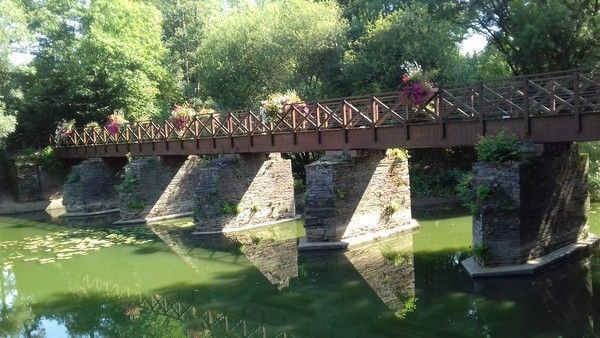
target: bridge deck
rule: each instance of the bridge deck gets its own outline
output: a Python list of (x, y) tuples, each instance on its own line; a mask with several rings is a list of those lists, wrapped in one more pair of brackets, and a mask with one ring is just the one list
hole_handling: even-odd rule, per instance
[(587, 71), (576, 70), (489, 81), (472, 85), (441, 88), (424, 105), (414, 106), (400, 103), (399, 92), (394, 92), (290, 105), (286, 112), (269, 122), (260, 112), (250, 110), (211, 114), (196, 117), (180, 131), (172, 123), (138, 122), (129, 124), (115, 136), (102, 129), (76, 131), (66, 139), (54, 139), (53, 143), (61, 157), (81, 158), (92, 157), (120, 157), (129, 152), (133, 155), (173, 155), (265, 152), (289, 152), (349, 149), (382, 149), (395, 147), (416, 148), (463, 146), (473, 145), (480, 135), (493, 134), (504, 130), (517, 136), (520, 140), (539, 143), (600, 140), (600, 74)]

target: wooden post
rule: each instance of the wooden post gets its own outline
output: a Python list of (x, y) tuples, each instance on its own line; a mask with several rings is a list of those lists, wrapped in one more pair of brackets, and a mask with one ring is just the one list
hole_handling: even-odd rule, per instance
[(577, 133), (580, 133), (582, 131), (581, 116), (581, 108), (579, 84), (579, 71), (575, 70), (573, 74), (574, 90), (573, 89), (574, 96), (574, 100), (575, 114), (577, 126)]
[(523, 77), (523, 86), (522, 88), (524, 100), (524, 117), (525, 129), (526, 135), (530, 135), (531, 130), (530, 125), (530, 112), (529, 91), (529, 81), (527, 77)]

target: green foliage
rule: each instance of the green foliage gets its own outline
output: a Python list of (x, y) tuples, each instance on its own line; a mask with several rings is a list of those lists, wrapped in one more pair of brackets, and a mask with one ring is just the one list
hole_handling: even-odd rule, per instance
[(224, 108), (234, 108), (255, 106), (273, 92), (295, 89), (301, 97), (308, 100), (323, 96), (330, 87), (327, 83), (335, 78), (336, 66), (339, 62), (345, 41), (346, 23), (341, 18), (341, 10), (335, 3), (328, 1), (291, 0), (280, 2), (260, 2), (255, 6), (234, 8), (231, 13), (215, 19), (205, 32), (205, 38), (197, 53), (197, 59), (201, 61), (198, 66), (197, 75), (201, 85), (200, 91), (202, 96), (211, 97), (222, 104)]
[[(418, 170), (410, 170), (410, 179), (411, 193), (417, 197), (443, 197), (454, 196), (454, 189), (458, 184), (460, 179), (465, 172), (458, 168), (449, 168), (445, 170), (437, 170), (429, 172), (425, 172)], [(439, 169), (444, 169), (440, 164)]]
[(462, 175), (455, 189), (458, 196), (466, 207), (470, 210), (471, 214), (476, 215), (480, 211), (481, 207), (490, 196), (494, 189), (488, 183), (479, 183), (475, 189), (473, 188), (474, 174), (470, 172)]
[(140, 182), (140, 178), (129, 170), (126, 170), (126, 171), (123, 177), (123, 181), (115, 187), (116, 190), (121, 193), (129, 193), (133, 192), (139, 188)]
[(419, 67), (426, 71), (438, 70), (438, 78), (446, 79), (444, 72), (447, 63), (459, 57), (458, 43), (461, 39), (466, 29), (442, 17), (434, 17), (423, 3), (415, 2), (408, 5), (402, 5), (394, 12), (386, 16), (382, 16), (367, 27), (365, 34), (358, 39), (351, 50), (347, 51), (344, 56), (342, 77), (345, 87), (354, 94), (395, 90), (402, 81), (402, 75), (412, 70)]
[(490, 256), (490, 251), (489, 246), (488, 246), (484, 244), (477, 244), (472, 247), (471, 252), (475, 259), (479, 262), (483, 264), (484, 264), (489, 260)]
[(128, 201), (127, 206), (129, 209), (140, 210), (145, 208), (145, 204), (143, 201), (139, 200), (135, 199), (137, 200)]
[(232, 203), (228, 201), (224, 201), (226, 202), (221, 203), (220, 208), (221, 213), (223, 214), (236, 215), (240, 213), (241, 209), (238, 204)]
[(251, 210), (251, 211), (253, 214), (259, 211), (260, 209), (258, 205), (252, 205)]
[(414, 297), (409, 297), (403, 301), (403, 304), (401, 308), (395, 312), (395, 316), (399, 319), (405, 319), (407, 315), (415, 311), (417, 307), (417, 304), (418, 298)]
[(302, 180), (302, 179), (294, 177), (294, 192), (297, 193), (301, 193), (305, 192), (306, 188)]
[(335, 189), (334, 192), (336, 198), (341, 200), (345, 200), (348, 196), (348, 193), (344, 191), (339, 189)]
[(406, 253), (403, 253), (397, 250), (395, 250), (388, 248), (382, 248), (381, 253), (383, 257), (394, 264), (394, 266), (400, 266), (406, 262), (407, 262)]
[(67, 177), (67, 182), (71, 183), (75, 183), (79, 181), (80, 179), (80, 175), (77, 171), (73, 171), (69, 173)]
[(404, 162), (402, 161), (407, 161), (410, 157), (410, 155), (407, 149), (399, 148), (392, 148), (387, 150), (388, 155), (392, 157), (395, 161)]
[(600, 142), (587, 142), (578, 144), (578, 148), (580, 153), (588, 154), (589, 161), (588, 178), (588, 188), (590, 193), (590, 197), (592, 201), (600, 201)]
[(397, 203), (395, 202), (394, 202), (387, 204), (384, 208), (384, 215), (389, 216), (393, 215), (396, 212), (400, 210), (401, 206)]
[(517, 139), (513, 136), (509, 136), (504, 132), (500, 132), (498, 135), (492, 136), (481, 137), (474, 147), (477, 153), (478, 161), (487, 162), (498, 162), (517, 161), (522, 159), (523, 155), (519, 147)]
[(503, 54), (513, 73), (518, 74), (523, 74), (570, 69), (585, 65), (591, 66), (597, 60), (600, 50), (596, 37), (600, 35), (600, 6), (593, 2), (575, 2), (568, 0), (531, 1), (523, 0), (500, 1), (502, 2), (474, 1), (470, 2), (471, 11), (476, 14), (473, 18), (474, 24), (480, 32), (486, 35), (499, 51)]
[(80, 124), (90, 121), (105, 121), (109, 113), (122, 108), (129, 119), (139, 119), (159, 115), (177, 98), (174, 80), (162, 63), (166, 61), (167, 51), (161, 40), (161, 14), (153, 5), (130, 0), (97, 0), (86, 6), (83, 2), (62, 0), (57, 7), (45, 2), (27, 2), (30, 15), (31, 26), (36, 28), (40, 47), (32, 64), (33, 72), (27, 77), (24, 97), (27, 113), (20, 116), (23, 128), (27, 131), (46, 131), (62, 118), (67, 119), (75, 118)]
[(455, 189), (457, 196), (462, 200), (463, 204), (471, 209), (471, 204), (474, 198), (473, 193), (473, 184), (474, 176), (473, 172), (468, 172), (461, 175)]
[(50, 173), (55, 174), (59, 174), (63, 169), (62, 161), (58, 158), (54, 149), (48, 146), (39, 151), (39, 155), (38, 160), (39, 165)]

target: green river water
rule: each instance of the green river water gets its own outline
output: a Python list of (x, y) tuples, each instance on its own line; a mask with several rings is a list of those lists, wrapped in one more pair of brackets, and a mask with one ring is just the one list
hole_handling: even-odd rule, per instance
[[(535, 277), (521, 278), (472, 280), (461, 270), (459, 262), (466, 257), (471, 239), (471, 217), (463, 214), (442, 212), (418, 217), (421, 227), (418, 232), (349, 251), (297, 255), (297, 238), (303, 235), (302, 222), (287, 223), (238, 234), (200, 237), (191, 235), (191, 220), (180, 220), (154, 225), (122, 228), (67, 226), (42, 214), (0, 217), (0, 336), (95, 337), (290, 337), (294, 336), (313, 337), (457, 337), (474, 336), (517, 337), (595, 336), (600, 326), (600, 255), (566, 263)], [(600, 205), (593, 205), (590, 217), (591, 230), (600, 234)]]

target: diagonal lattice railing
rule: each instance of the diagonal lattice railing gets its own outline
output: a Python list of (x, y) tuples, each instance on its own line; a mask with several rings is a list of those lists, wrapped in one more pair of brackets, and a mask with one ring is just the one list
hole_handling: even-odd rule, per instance
[(393, 92), (293, 104), (282, 114), (270, 120), (256, 110), (245, 110), (196, 116), (180, 130), (168, 121), (161, 123), (149, 121), (130, 123), (114, 136), (102, 128), (77, 130), (67, 137), (52, 140), (54, 146), (59, 147), (118, 144), (147, 143), (160, 141), (229, 138), (258, 135), (266, 135), (366, 128), (407, 127), (411, 125), (481, 120), (522, 119), (529, 129), (529, 120), (536, 117), (569, 114), (579, 115), (600, 112), (600, 74), (584, 70), (574, 70), (494, 80), (463, 86), (441, 87), (425, 104), (412, 106), (401, 103), (399, 92)]

